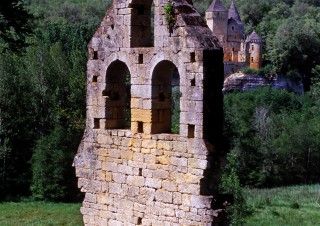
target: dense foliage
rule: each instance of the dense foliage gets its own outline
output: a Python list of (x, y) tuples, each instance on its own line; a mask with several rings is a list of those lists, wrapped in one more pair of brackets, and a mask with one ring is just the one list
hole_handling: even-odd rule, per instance
[[(0, 56), (0, 178), (0, 199), (7, 198), (13, 196), (29, 195), (29, 188), (34, 198), (44, 200), (75, 200), (78, 195), (72, 162), (84, 129), (85, 105), (85, 77), (87, 54), (87, 44), (98, 25), (107, 7), (107, 2), (103, 1), (31, 1), (28, 8), (33, 14), (35, 28), (31, 37), (23, 36), (30, 45), (24, 49), (24, 53), (15, 53), (22, 48), (15, 43), (0, 41), (1, 45), (17, 51), (5, 51)], [(76, 19), (75, 11), (82, 11)], [(15, 14), (11, 14), (12, 20), (16, 19)], [(29, 21), (19, 21), (28, 25)], [(69, 13), (68, 9), (73, 9)]]
[(33, 24), (32, 24), (34, 17), (28, 10), (24, 8), (22, 0), (8, 0), (0, 2), (0, 51), (8, 50), (9, 49), (13, 51), (18, 51), (27, 46), (26, 35), (30, 35), (32, 32)]
[(281, 91), (269, 89), (255, 90), (243, 93), (226, 94), (224, 103), (225, 113), (225, 134), (229, 141), (231, 150), (239, 156), (240, 168), (239, 173), (240, 179), (243, 185), (252, 186), (271, 186), (302, 183), (315, 183), (320, 182), (320, 170), (318, 166), (320, 161), (320, 116), (319, 118), (320, 107), (318, 98), (319, 90), (319, 84), (315, 84), (311, 92), (300, 96), (286, 91)]

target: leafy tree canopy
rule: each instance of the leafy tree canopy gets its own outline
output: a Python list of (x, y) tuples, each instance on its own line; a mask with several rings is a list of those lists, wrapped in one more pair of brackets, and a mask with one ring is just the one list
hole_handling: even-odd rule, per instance
[(32, 34), (34, 16), (25, 8), (21, 0), (6, 0), (0, 2), (0, 50), (5, 50), (9, 49), (14, 51), (18, 51), (27, 46), (26, 36)]

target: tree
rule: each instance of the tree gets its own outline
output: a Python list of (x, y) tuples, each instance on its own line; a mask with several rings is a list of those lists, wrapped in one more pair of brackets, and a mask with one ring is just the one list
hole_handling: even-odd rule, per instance
[(26, 37), (32, 33), (34, 16), (30, 12), (24, 8), (22, 0), (6, 0), (0, 2), (0, 28), (1, 26), (0, 35), (0, 50), (7, 50), (9, 49), (14, 51), (18, 51), (27, 46)]
[(311, 82), (311, 71), (316, 65), (320, 64), (320, 28), (318, 23), (316, 20), (312, 19), (299, 20), (294, 18), (288, 18), (283, 24), (279, 26), (273, 39), (268, 43), (267, 47), (269, 52), (268, 57), (271, 60), (278, 71), (285, 74), (291, 71), (297, 71), (301, 73), (304, 79), (305, 90), (309, 90)]

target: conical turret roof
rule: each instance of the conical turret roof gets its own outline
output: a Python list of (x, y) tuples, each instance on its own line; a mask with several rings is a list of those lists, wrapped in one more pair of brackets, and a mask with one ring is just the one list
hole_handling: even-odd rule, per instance
[(223, 4), (222, 4), (220, 0), (213, 0), (213, 1), (209, 7), (206, 11), (207, 12), (222, 11), (227, 11)]
[(262, 40), (262, 38), (254, 31), (247, 37), (246, 41), (253, 42), (261, 42)]
[(242, 23), (241, 20), (240, 16), (236, 7), (234, 3), (234, 1), (232, 1), (232, 3), (228, 12), (228, 18), (231, 19), (231, 18), (235, 20), (236, 22), (241, 23)]

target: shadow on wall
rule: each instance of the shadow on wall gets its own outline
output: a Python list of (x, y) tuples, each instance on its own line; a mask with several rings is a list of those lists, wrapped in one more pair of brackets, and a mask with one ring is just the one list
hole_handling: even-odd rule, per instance
[(200, 191), (201, 195), (212, 196), (211, 208), (218, 214), (211, 225), (216, 226), (223, 226), (229, 224), (225, 217), (224, 204), (226, 200), (231, 201), (232, 197), (225, 195), (219, 194), (219, 188), (221, 172), (221, 169), (225, 161), (225, 156), (227, 152), (223, 135), (223, 96), (222, 92), (224, 76), (223, 77), (224, 66), (222, 62), (223, 56), (223, 51), (204, 51), (204, 67), (207, 71), (204, 71), (204, 98), (203, 102), (204, 122), (204, 137), (207, 142), (205, 143), (206, 147), (210, 151), (207, 157), (208, 164), (203, 176), (204, 176), (200, 183)]

